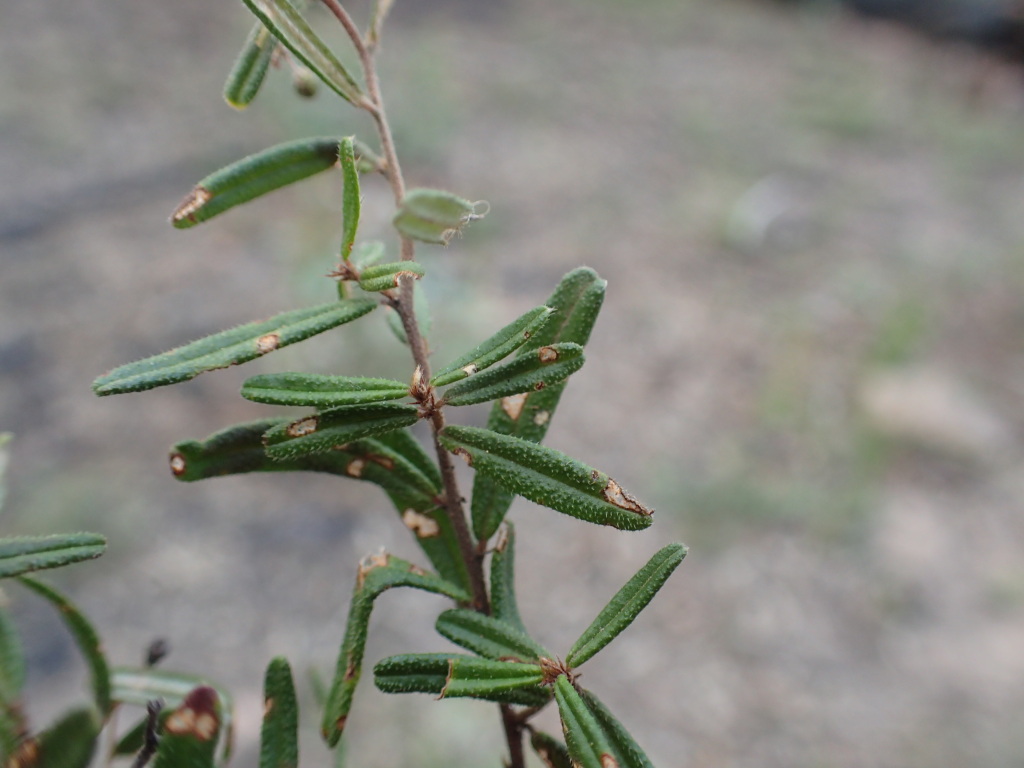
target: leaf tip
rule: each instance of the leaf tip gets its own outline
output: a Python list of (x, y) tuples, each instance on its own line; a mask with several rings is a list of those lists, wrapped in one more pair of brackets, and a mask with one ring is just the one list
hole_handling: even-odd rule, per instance
[(180, 203), (171, 216), (171, 222), (177, 228), (188, 228), (198, 223), (196, 216), (197, 212), (212, 199), (213, 195), (201, 185), (197, 185)]

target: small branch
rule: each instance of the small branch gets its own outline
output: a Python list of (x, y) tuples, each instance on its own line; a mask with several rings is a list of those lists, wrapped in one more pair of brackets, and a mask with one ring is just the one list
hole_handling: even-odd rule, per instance
[(522, 735), (524, 726), (510, 706), (503, 703), (500, 707), (502, 720), (505, 731), (510, 757), (509, 768), (525, 768), (525, 758)]

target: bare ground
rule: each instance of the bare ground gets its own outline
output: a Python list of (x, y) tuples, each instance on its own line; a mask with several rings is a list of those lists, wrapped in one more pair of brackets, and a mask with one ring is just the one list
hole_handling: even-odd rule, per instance
[[(522, 502), (513, 512), (521, 536), (520, 591), (527, 622), (553, 648), (566, 648), (621, 582), (666, 540), (686, 540), (691, 555), (639, 622), (587, 668), (585, 683), (607, 699), (660, 766), (1014, 766), (1024, 761), (1024, 516), (1022, 506), (1024, 215), (1021, 96), (1015, 76), (964, 52), (936, 48), (884, 27), (736, 2), (508, 2), (400, 8), (384, 45), (385, 84), (411, 181), (489, 200), (493, 213), (444, 252), (425, 253), (441, 359), (544, 299), (561, 274), (584, 262), (610, 280), (606, 308), (548, 442), (603, 468), (659, 510), (651, 531), (628, 535), (585, 526)], [(17, 432), (5, 526), (11, 533), (93, 528), (111, 538), (106, 557), (57, 577), (96, 619), (114, 661), (133, 664), (154, 635), (171, 640), (169, 666), (209, 674), (238, 693), (241, 765), (253, 761), (263, 665), (276, 653), (327, 672), (333, 665), (357, 558), (382, 546), (410, 557), (414, 552), (375, 489), (322, 478), (268, 478), (179, 486), (165, 472), (165, 446), (263, 413), (235, 395), (247, 371), (223, 371), (168, 390), (98, 401), (87, 384), (109, 367), (236, 323), (330, 297), (338, 185), (323, 178), (182, 234), (164, 221), (185, 190), (212, 167), (276, 141), (308, 134), (369, 132), (367, 123), (327, 98), (296, 104), (282, 79), (244, 115), (222, 108), (218, 89), (249, 22), (236, 4), (80, 0), (73, 7), (23, 3), (0, 11), (0, 428)], [(501, 736), (491, 707), (382, 696), (366, 682), (349, 728), (351, 766), (495, 765)], [(407, 364), (377, 324), (366, 322), (253, 365), (406, 377)], [(46, 611), (17, 594), (15, 605), (30, 642), (35, 711), (51, 712), (78, 694), (73, 651)], [(373, 655), (447, 647), (430, 629), (439, 602), (394, 593), (383, 600), (373, 623)], [(368, 229), (386, 233), (386, 190), (367, 185)], [(304, 765), (327, 765), (310, 718)]]

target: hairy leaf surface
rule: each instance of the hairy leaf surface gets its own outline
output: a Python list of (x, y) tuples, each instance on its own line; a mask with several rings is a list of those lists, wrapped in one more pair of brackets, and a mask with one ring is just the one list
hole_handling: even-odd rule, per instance
[(58, 567), (99, 557), (106, 548), (106, 540), (103, 536), (93, 533), (75, 533), (40, 536), (12, 537), (0, 539), (0, 578), (10, 577), (33, 571)]
[(616, 594), (575, 643), (566, 658), (566, 663), (574, 667), (579, 665), (591, 658), (622, 632), (650, 602), (685, 556), (688, 549), (682, 544), (670, 544), (658, 551)]
[(146, 390), (189, 380), (205, 372), (243, 363), (361, 317), (374, 309), (378, 305), (370, 299), (349, 299), (279, 314), (268, 320), (239, 326), (204, 338), (161, 354), (119, 367), (94, 381), (93, 390), (99, 396)]
[(615, 527), (624, 530), (638, 530), (651, 525), (652, 510), (642, 505), (607, 475), (557, 451), (525, 440), (474, 427), (448, 426), (440, 434), (441, 443), (449, 450), (467, 459), (477, 472), (492, 476), (504, 487), (539, 504), (586, 521)]
[(360, 678), (369, 622), (376, 598), (386, 590), (401, 586), (415, 588), (447, 596), (461, 602), (468, 602), (471, 598), (465, 590), (433, 574), (428, 573), (406, 561), (389, 554), (381, 554), (364, 560), (360, 565), (333, 680), (322, 720), (322, 735), (332, 747), (341, 737), (351, 706), (356, 687)]
[(338, 161), (338, 137), (317, 137), (297, 140), (276, 145), (244, 158), (205, 177), (186, 196), (172, 214), (171, 223), (178, 229), (190, 228), (234, 207), (333, 167)]

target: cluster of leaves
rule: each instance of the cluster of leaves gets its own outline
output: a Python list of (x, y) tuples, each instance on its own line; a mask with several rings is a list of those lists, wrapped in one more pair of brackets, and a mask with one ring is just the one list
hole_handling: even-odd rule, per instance
[[(226, 99), (238, 108), (251, 102), (274, 57), (288, 56), (348, 102), (375, 115), (382, 146), (380, 156), (353, 137), (310, 138), (284, 143), (239, 161), (200, 180), (171, 217), (175, 227), (186, 228), (319, 172), (340, 168), (343, 186), (340, 208), (343, 230), (336, 268), (337, 300), (246, 324), (109, 372), (93, 384), (98, 396), (134, 392), (186, 381), (208, 371), (241, 364), (367, 316), (382, 305), (399, 340), (409, 345), (414, 362), (409, 381), (290, 372), (252, 376), (242, 384), (242, 396), (257, 403), (310, 409), (298, 416), (270, 417), (225, 428), (203, 439), (178, 443), (170, 454), (171, 471), (182, 482), (250, 472), (320, 472), (374, 483), (384, 491), (433, 570), (382, 552), (361, 561), (335, 674), (323, 701), (322, 736), (334, 748), (341, 739), (362, 671), (370, 617), (377, 597), (392, 587), (410, 587), (446, 596), (455, 604), (435, 622), (438, 633), (469, 653), (411, 653), (383, 659), (373, 668), (376, 687), (387, 693), (427, 692), (441, 698), (468, 697), (501, 704), (514, 765), (523, 765), (513, 743), (528, 731), (533, 748), (549, 766), (643, 768), (651, 763), (626, 730), (593, 693), (578, 685), (576, 670), (627, 628), (685, 557), (685, 547), (673, 543), (661, 549), (627, 582), (561, 659), (529, 633), (519, 614), (514, 579), (515, 529), (505, 518), (516, 494), (582, 521), (636, 531), (650, 526), (653, 513), (605, 473), (542, 444), (569, 376), (579, 370), (607, 285), (586, 267), (568, 273), (545, 303), (523, 314), (431, 375), (419, 338), (428, 312), (417, 284), (429, 269), (413, 259), (413, 241), (442, 245), (481, 213), (482, 205), (440, 190), (403, 188), (369, 67), (390, 2), (379, 0), (366, 36), (353, 35), (347, 14), (335, 0), (326, 3), (344, 23), (363, 63), (367, 84), (362, 86), (315, 33), (295, 0), (244, 0), (259, 21), (227, 82)], [(136, 766), (154, 758), (159, 768), (204, 768), (229, 754), (229, 702), (216, 688), (151, 669), (109, 669), (86, 619), (58, 593), (21, 575), (25, 570), (97, 555), (102, 541), (81, 536), (10, 543), (11, 573), (59, 608), (94, 671), (94, 704), (30, 738), (11, 704), (4, 744), (19, 766), (86, 766), (99, 730), (119, 704), (149, 705), (149, 714), (117, 742), (116, 754), (136, 754)], [(275, 658), (267, 669), (261, 766), (297, 764), (297, 703), (288, 662)], [(402, 243), (401, 258), (388, 261), (384, 244), (358, 240), (361, 174), (382, 173), (397, 191), (393, 222)], [(483, 402), (494, 403), (485, 428), (446, 424), (446, 410)], [(73, 724), (82, 759), (46, 762), (47, 733), (59, 730), (66, 745)], [(13, 642), (3, 631), (4, 702), (15, 702), (20, 685)], [(453, 456), (462, 457), (475, 471), (468, 521), (450, 464)], [(562, 721), (564, 741), (534, 729), (528, 720), (553, 700)], [(410, 429), (420, 421), (428, 423), (437, 457), (432, 458)], [(162, 711), (151, 702), (159, 698), (170, 703)]]

